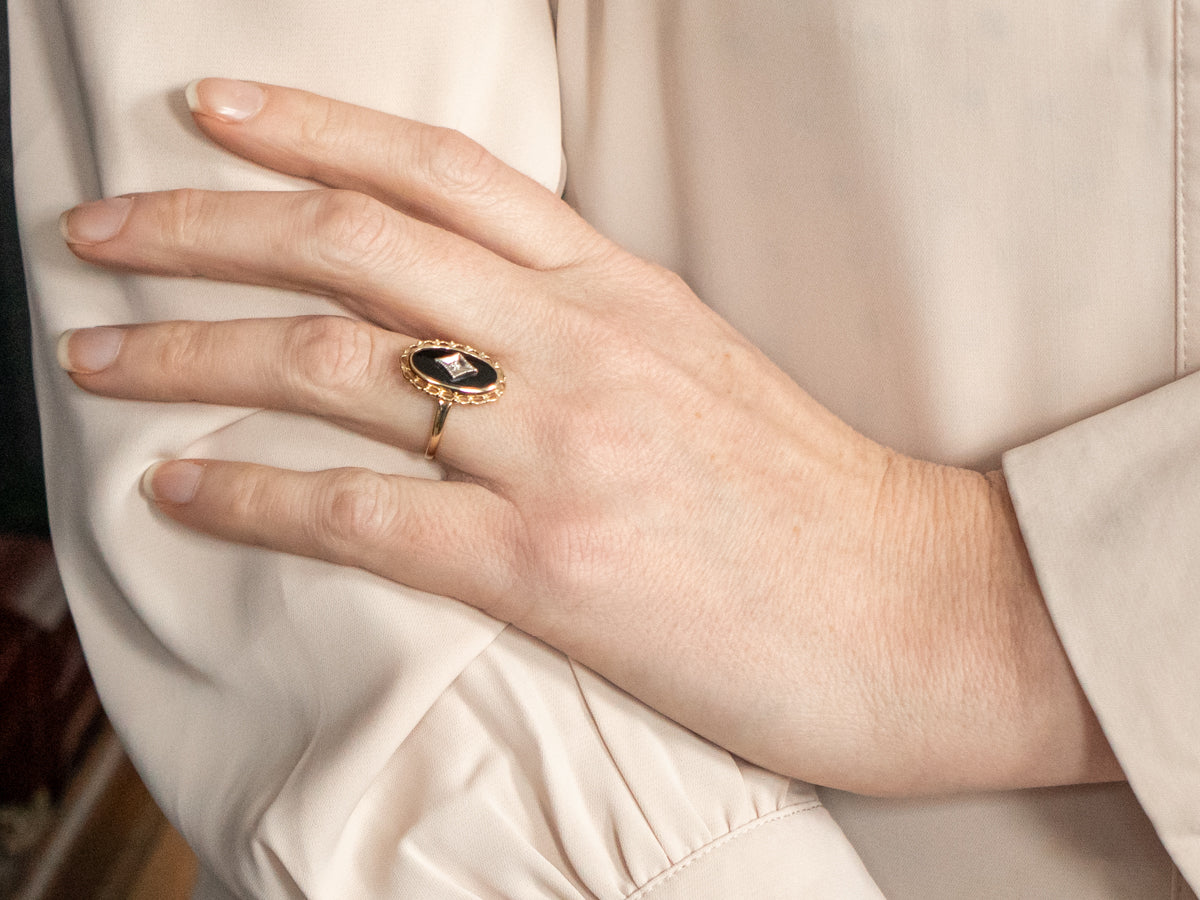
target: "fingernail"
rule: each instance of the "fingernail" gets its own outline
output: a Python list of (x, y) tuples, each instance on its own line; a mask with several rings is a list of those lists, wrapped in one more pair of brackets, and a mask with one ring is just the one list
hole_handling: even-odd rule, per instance
[(244, 122), (259, 112), (266, 101), (266, 93), (259, 85), (249, 82), (220, 78), (206, 78), (191, 82), (184, 91), (190, 109), (195, 113), (211, 116), (227, 122)]
[(65, 212), (60, 218), (59, 226), (64, 239), (71, 243), (92, 244), (109, 240), (119, 232), (127, 218), (133, 203), (132, 199), (127, 197), (116, 197), (83, 204)]
[(108, 326), (66, 331), (60, 336), (56, 350), (58, 361), (61, 367), (68, 372), (88, 374), (98, 372), (108, 367), (117, 357), (125, 335), (124, 329)]
[(167, 461), (155, 464), (144, 472), (141, 484), (142, 490), (151, 500), (180, 505), (190, 502), (195, 495), (204, 467), (191, 461)]

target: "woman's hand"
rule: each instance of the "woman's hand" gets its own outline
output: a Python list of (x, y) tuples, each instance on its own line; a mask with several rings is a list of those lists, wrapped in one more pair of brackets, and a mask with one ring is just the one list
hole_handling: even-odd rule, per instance
[(226, 461), (172, 461), (150, 470), (146, 488), (166, 516), (217, 536), (362, 567), (397, 581), (467, 602), (554, 645), (675, 719), (755, 762), (811, 781), (881, 793), (1058, 783), (1119, 775), (1057, 641), (1037, 589), (1001, 479), (906, 459), (857, 434), (816, 403), (669, 273), (613, 246), (549, 193), (462, 136), (292, 90), (210, 79), (189, 92), (197, 123), (212, 140), (264, 166), (311, 179), (325, 187), (296, 193), (149, 193), (76, 207), (63, 220), (73, 252), (90, 262), (119, 269), (283, 286), (333, 297), (357, 317), (163, 323), (72, 332), (60, 354), (79, 386), (106, 396), (266, 407), (318, 415), (418, 453), (426, 447), (436, 402), (401, 377), (404, 348), (427, 337), (462, 342), (487, 352), (504, 366), (508, 389), (497, 402), (452, 410), (437, 454), (449, 476), (443, 483), (359, 470), (298, 473)]

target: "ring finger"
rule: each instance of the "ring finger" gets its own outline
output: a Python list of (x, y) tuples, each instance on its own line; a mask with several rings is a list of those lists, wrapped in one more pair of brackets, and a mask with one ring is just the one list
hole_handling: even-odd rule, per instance
[[(283, 410), (325, 417), (379, 440), (417, 452), (426, 450), (438, 401), (408, 384), (401, 372), (400, 358), (415, 339), (361, 321), (335, 316), (201, 322), (181, 321), (86, 329), (65, 333), (60, 343), (59, 360), (82, 388), (111, 397), (176, 402), (191, 401)], [(504, 470), (504, 461), (517, 455), (517, 430), (503, 425), (505, 404), (468, 406), (450, 416), (437, 458), (469, 474), (492, 479)], [(470, 427), (456, 427), (458, 417), (471, 417)], [(488, 472), (479, 471), (477, 461), (486, 461)]]

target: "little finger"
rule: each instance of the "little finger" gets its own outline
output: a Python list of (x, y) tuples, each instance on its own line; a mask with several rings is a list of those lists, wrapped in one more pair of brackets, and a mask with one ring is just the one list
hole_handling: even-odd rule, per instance
[(498, 609), (513, 585), (509, 535), (512, 515), (508, 503), (477, 483), (443, 482), (381, 474), (364, 468), (301, 472), (236, 462), (205, 460), (174, 460), (154, 465), (143, 477), (143, 489), (162, 512), (178, 522), (220, 538), (361, 568), (417, 589), (462, 600), (487, 611)]

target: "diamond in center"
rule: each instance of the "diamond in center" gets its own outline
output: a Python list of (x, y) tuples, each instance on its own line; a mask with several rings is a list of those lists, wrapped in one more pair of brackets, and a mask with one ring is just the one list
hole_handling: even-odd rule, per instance
[(470, 363), (461, 352), (456, 352), (437, 358), (436, 362), (448, 373), (451, 381), (456, 383), (478, 373), (478, 369)]

